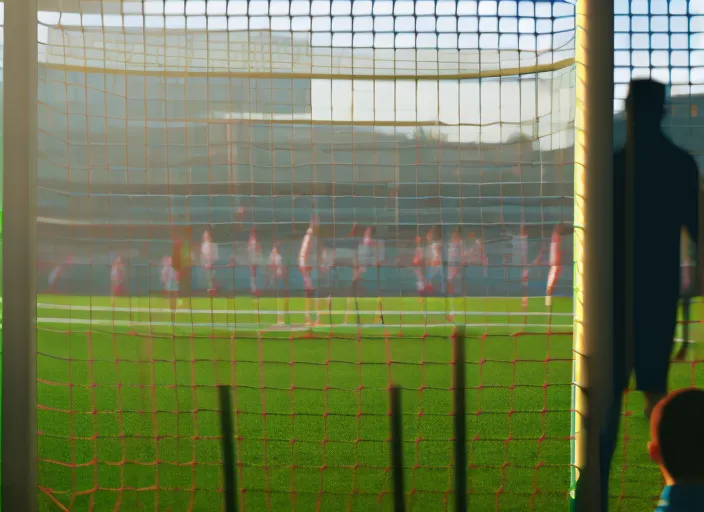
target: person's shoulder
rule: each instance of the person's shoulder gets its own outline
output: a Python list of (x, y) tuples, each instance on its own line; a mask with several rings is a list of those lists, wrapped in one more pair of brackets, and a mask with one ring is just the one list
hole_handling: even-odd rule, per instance
[(675, 485), (664, 488), (655, 512), (687, 512), (697, 510), (704, 510), (704, 486), (691, 486)]

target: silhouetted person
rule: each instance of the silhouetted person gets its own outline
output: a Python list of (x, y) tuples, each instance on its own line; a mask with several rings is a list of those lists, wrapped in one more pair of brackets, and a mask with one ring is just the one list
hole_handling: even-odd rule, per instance
[[(626, 105), (628, 131), (625, 148), (616, 152), (614, 158), (614, 306), (614, 376), (611, 406), (607, 409), (601, 431), (602, 510), (606, 512), (608, 501), (608, 475), (617, 439), (623, 393), (629, 383), (631, 373), (635, 372), (636, 388), (644, 393), (646, 417), (651, 415), (654, 405), (667, 394), (667, 381), (672, 351), (680, 289), (680, 240), (682, 228), (686, 228), (691, 240), (696, 244), (698, 236), (699, 175), (694, 159), (668, 139), (661, 129), (665, 103), (665, 86), (651, 80), (635, 80), (631, 82)], [(627, 239), (627, 194), (632, 191), (634, 228), (632, 239)], [(632, 345), (627, 342), (629, 334), (626, 301), (633, 300)], [(626, 271), (632, 269), (633, 283), (627, 283)], [(632, 250), (633, 261), (627, 262), (628, 249)], [(633, 170), (631, 183), (629, 169)]]

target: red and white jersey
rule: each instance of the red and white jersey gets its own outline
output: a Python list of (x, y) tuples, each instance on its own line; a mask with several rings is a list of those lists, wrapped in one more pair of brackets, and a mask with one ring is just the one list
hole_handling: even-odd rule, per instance
[(463, 247), (461, 242), (450, 242), (448, 249), (448, 264), (451, 266), (458, 266), (462, 263)]
[(442, 264), (442, 260), (441, 247), (440, 243), (434, 241), (430, 242), (427, 248), (426, 260), (427, 260), (429, 266), (438, 266)]
[(418, 245), (415, 250), (413, 262), (414, 266), (421, 266), (421, 265), (423, 261), (423, 247), (420, 245)]
[(557, 266), (561, 265), (561, 236), (559, 230), (556, 228), (553, 232), (551, 240), (550, 249), (550, 253), (549, 262), (550, 266)]
[(209, 241), (203, 241), (201, 245), (200, 251), (201, 265), (206, 268), (210, 268), (214, 264), (218, 257), (218, 252), (217, 245), (208, 240)]
[(312, 245), (313, 232), (312, 228), (308, 228), (304, 236), (301, 247), (299, 253), (298, 261), (299, 267), (309, 267), (309, 260), (310, 252)]
[(255, 233), (251, 233), (248, 240), (248, 253), (250, 265), (254, 265), (258, 263), (259, 247)]
[(123, 268), (121, 263), (113, 263), (111, 270), (111, 280), (113, 284), (118, 284), (122, 282), (123, 276)]
[(273, 273), (276, 278), (282, 278), (284, 273), (283, 271), (283, 267), (281, 254), (276, 251), (272, 251), (269, 258), (269, 265)]

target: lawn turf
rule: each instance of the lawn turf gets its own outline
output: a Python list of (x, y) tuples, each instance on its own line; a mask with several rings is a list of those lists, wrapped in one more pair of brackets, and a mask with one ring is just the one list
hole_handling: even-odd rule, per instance
[[(108, 298), (38, 297), (40, 305), (64, 305), (64, 309), (39, 306), (38, 361), (39, 482), (43, 489), (40, 510), (60, 510), (55, 501), (72, 510), (121, 510), (210, 511), (222, 509), (217, 384), (233, 384), (240, 497), (244, 510), (390, 510), (388, 387), (391, 381), (403, 387), (406, 486), (412, 510), (452, 510), (452, 417), (450, 325), (431, 327), (423, 338), (423, 309), (415, 299), (384, 299), (387, 329), (365, 324), (358, 339), (356, 328), (337, 325), (344, 320), (345, 299), (333, 302), (333, 327), (315, 327), (312, 338), (304, 329), (291, 332), (265, 329), (277, 316), (242, 311), (274, 311), (277, 303), (271, 299), (194, 299), (192, 308), (204, 313), (178, 312), (176, 328), (168, 325), (170, 315), (162, 298), (121, 298), (113, 309)], [(467, 390), (471, 504), (473, 510), (566, 510), (569, 487), (572, 355), (571, 316), (553, 316), (551, 328), (541, 299), (531, 299), (529, 310), (540, 315), (523, 317), (519, 299), (468, 299), (457, 303), (457, 309), (470, 311), (467, 346)], [(644, 447), (648, 432), (639, 395), (628, 396), (625, 427), (630, 438), (618, 452), (613, 473), (614, 510), (648, 510), (662, 485), (656, 468), (648, 462)], [(673, 368), (672, 379), (677, 387), (691, 383), (693, 366), (681, 363)], [(572, 299), (561, 299), (555, 303), (555, 313), (571, 313)], [(439, 298), (428, 303), (429, 312), (444, 312), (445, 301)], [(373, 312), (375, 300), (361, 300), (360, 307)], [(303, 310), (302, 299), (293, 299), (291, 310)], [(295, 326), (303, 323), (303, 314), (290, 315)], [(370, 324), (374, 316), (368, 312), (361, 321)], [(444, 313), (432, 317), (439, 324)]]

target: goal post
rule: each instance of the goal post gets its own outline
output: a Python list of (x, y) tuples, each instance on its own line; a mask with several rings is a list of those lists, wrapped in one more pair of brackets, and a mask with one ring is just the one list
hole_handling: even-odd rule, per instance
[(37, 0), (4, 2), (4, 52), (3, 69), (4, 79), (3, 108), (4, 137), (3, 142), (3, 204), (6, 214), (3, 218), (4, 243), (2, 252), (4, 296), (2, 311), (2, 510), (37, 510), (37, 428), (36, 335), (35, 226), (36, 222), (37, 64)]
[(612, 352), (613, 334), (613, 130), (614, 5), (610, 0), (579, 0), (577, 4), (576, 33), (576, 64), (577, 70), (575, 130), (574, 275), (574, 350), (572, 484), (571, 499), (576, 498), (576, 511), (600, 511), (601, 504), (599, 432), (603, 412), (608, 404), (613, 372)]

